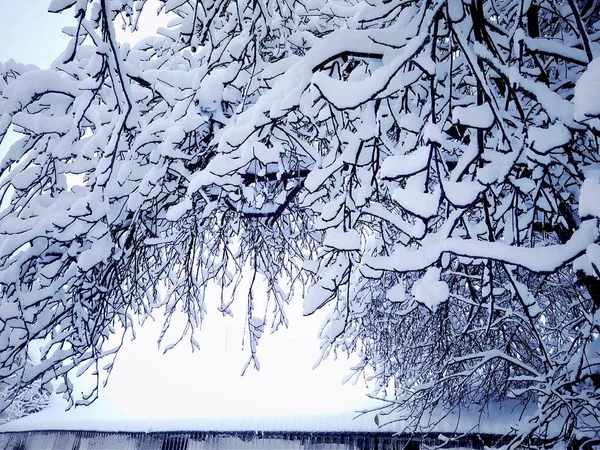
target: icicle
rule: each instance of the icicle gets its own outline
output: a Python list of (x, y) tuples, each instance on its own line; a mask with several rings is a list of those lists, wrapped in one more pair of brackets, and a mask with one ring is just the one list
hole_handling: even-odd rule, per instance
[(203, 444), (204, 443), (203, 438), (204, 440), (204, 436), (200, 434), (196, 433), (195, 433), (189, 438), (188, 443), (187, 450), (202, 450), (206, 448)]

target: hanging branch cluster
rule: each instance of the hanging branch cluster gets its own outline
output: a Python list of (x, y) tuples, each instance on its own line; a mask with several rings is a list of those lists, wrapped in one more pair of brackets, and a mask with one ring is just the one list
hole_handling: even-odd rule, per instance
[[(330, 313), (321, 333), (323, 358), (340, 349), (362, 357), (355, 374), (374, 381), (374, 395), (388, 399), (377, 420), (407, 420), (409, 430), (431, 430), (439, 420), (465, 409), (476, 413), (502, 401), (523, 408), (522, 418), (515, 419), (512, 446), (599, 442), (600, 332), (599, 162), (600, 109), (590, 97), (599, 76), (600, 6), (597, 0), (482, 0), (324, 1), (163, 1), (157, 14), (172, 17), (168, 27), (132, 46), (120, 44), (114, 25), (124, 24), (134, 30), (148, 7), (146, 0), (53, 0), (50, 11), (73, 13), (72, 43), (49, 71), (8, 63), (0, 68), (0, 140), (11, 126), (24, 137), (11, 147), (0, 168), (0, 382), (6, 385), (5, 408), (23, 386), (62, 377), (64, 393), (74, 402), (89, 403), (98, 390), (75, 400), (69, 374), (110, 369), (119, 346), (107, 347), (117, 321), (126, 330), (138, 316), (166, 307), (165, 335), (175, 311), (185, 311), (188, 321), (178, 335), (193, 342), (206, 313), (206, 287), (214, 283), (224, 292), (239, 287), (243, 272), (252, 280), (247, 300), (248, 363), (257, 366), (256, 347), (266, 326), (286, 325), (285, 307), (295, 286), (303, 287), (306, 315), (326, 307)], [(42, 362), (32, 365), (25, 356), (31, 346), (42, 346)], [(231, 301), (223, 293), (218, 307), (227, 313)], [(267, 292), (260, 292), (256, 280), (266, 281)]]

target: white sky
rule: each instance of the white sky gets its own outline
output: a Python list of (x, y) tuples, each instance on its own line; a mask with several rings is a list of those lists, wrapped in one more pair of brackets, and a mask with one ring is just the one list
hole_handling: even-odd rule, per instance
[[(246, 353), (241, 348), (241, 333), (243, 329), (243, 314), (234, 319), (221, 317), (212, 304), (205, 326), (200, 336), (202, 351), (192, 354), (185, 343), (163, 357), (157, 350), (155, 342), (160, 328), (151, 323), (139, 332), (138, 339), (126, 345), (119, 356), (107, 390), (102, 393), (100, 401), (91, 407), (97, 415), (124, 414), (128, 416), (178, 417), (205, 416), (304, 414), (362, 409), (367, 403), (365, 386), (342, 386), (341, 381), (348, 372), (351, 363), (345, 360), (327, 361), (314, 371), (312, 367), (319, 354), (317, 335), (323, 314), (303, 319), (301, 300), (297, 299), (290, 312), (290, 329), (263, 338), (260, 350), (261, 370), (258, 374), (250, 369), (243, 378), (240, 373)], [(62, 26), (74, 24), (70, 12), (57, 16), (45, 12), (50, 0), (0, 0), (0, 62), (13, 59), (47, 68), (60, 53), (68, 41), (60, 32)]]
[(42, 68), (48, 68), (53, 60), (57, 57), (68, 42), (68, 38), (61, 33), (62, 27), (72, 24), (73, 20), (70, 13), (59, 15), (46, 13), (51, 0), (0, 0), (0, 63), (12, 58), (19, 62), (30, 64), (35, 64)]
[(291, 306), (291, 323), (289, 329), (264, 336), (259, 349), (261, 369), (258, 373), (250, 368), (242, 378), (240, 372), (248, 352), (242, 348), (243, 314), (237, 314), (234, 318), (222, 317), (213, 304), (199, 338), (202, 350), (193, 354), (185, 343), (164, 355), (157, 353), (155, 341), (160, 328), (159, 324), (146, 324), (136, 340), (127, 345), (119, 356), (108, 389), (107, 404), (126, 397), (129, 401), (122, 406), (127, 417), (162, 417), (165, 411), (175, 411), (179, 417), (212, 416), (222, 417), (288, 414), (316, 414), (322, 412), (347, 411), (364, 408), (367, 404), (362, 386), (341, 385), (341, 381), (348, 372), (350, 364), (346, 359), (328, 360), (312, 371), (312, 367), (319, 354), (318, 343), (315, 337), (323, 316), (301, 317), (301, 300)]

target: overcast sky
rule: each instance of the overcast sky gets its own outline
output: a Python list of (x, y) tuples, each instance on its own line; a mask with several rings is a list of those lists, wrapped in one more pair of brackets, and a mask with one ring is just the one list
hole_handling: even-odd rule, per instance
[(73, 23), (70, 13), (61, 15), (50, 14), (46, 11), (51, 0), (1, 0), (0, 5), (0, 62), (4, 62), (11, 58), (24, 63), (37, 65), (43, 68), (49, 67), (51, 63), (61, 52), (68, 40), (61, 32), (62, 28)]
[[(262, 368), (258, 374), (250, 370), (242, 379), (240, 372), (247, 352), (242, 347), (243, 314), (234, 319), (220, 317), (215, 305), (210, 305), (206, 324), (200, 336), (202, 352), (192, 354), (184, 344), (164, 357), (156, 348), (159, 326), (151, 323), (140, 332), (137, 340), (126, 345), (118, 359), (114, 373), (101, 401), (94, 408), (108, 415), (114, 413), (114, 405), (119, 404), (119, 410), (131, 415), (149, 414), (154, 416), (239, 415), (311, 413), (360, 409), (365, 405), (365, 386), (342, 386), (341, 382), (351, 364), (348, 360), (328, 361), (314, 371), (311, 367), (319, 355), (317, 335), (323, 316), (318, 314), (309, 318), (302, 318), (301, 299), (297, 299), (290, 312), (290, 329), (264, 338), (260, 350)], [(60, 32), (62, 26), (74, 24), (70, 12), (59, 16), (46, 13), (49, 0), (3, 0), (0, 4), (0, 62), (13, 59), (47, 68), (62, 51), (68, 40)]]

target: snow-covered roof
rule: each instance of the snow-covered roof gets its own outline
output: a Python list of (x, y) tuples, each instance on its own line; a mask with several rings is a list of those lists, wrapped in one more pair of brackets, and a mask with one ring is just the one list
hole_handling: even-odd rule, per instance
[[(81, 408), (65, 411), (59, 407), (52, 407), (40, 412), (0, 426), (0, 432), (14, 432), (40, 430), (81, 430), (143, 432), (175, 431), (268, 433), (275, 432), (338, 433), (405, 433), (407, 423), (400, 421), (385, 424), (388, 418), (380, 419), (384, 426), (377, 426), (374, 413), (361, 414), (351, 411), (322, 414), (308, 414), (228, 416), (214, 416), (204, 415), (173, 418), (173, 410), (166, 413), (170, 418), (148, 415), (144, 416), (142, 411), (135, 416), (128, 416), (116, 409), (109, 415), (104, 408), (91, 407)], [(432, 419), (439, 422), (435, 428), (436, 433), (460, 433), (505, 434), (510, 432), (510, 425), (515, 418), (513, 411), (498, 407), (483, 412), (467, 413), (433, 414)]]

